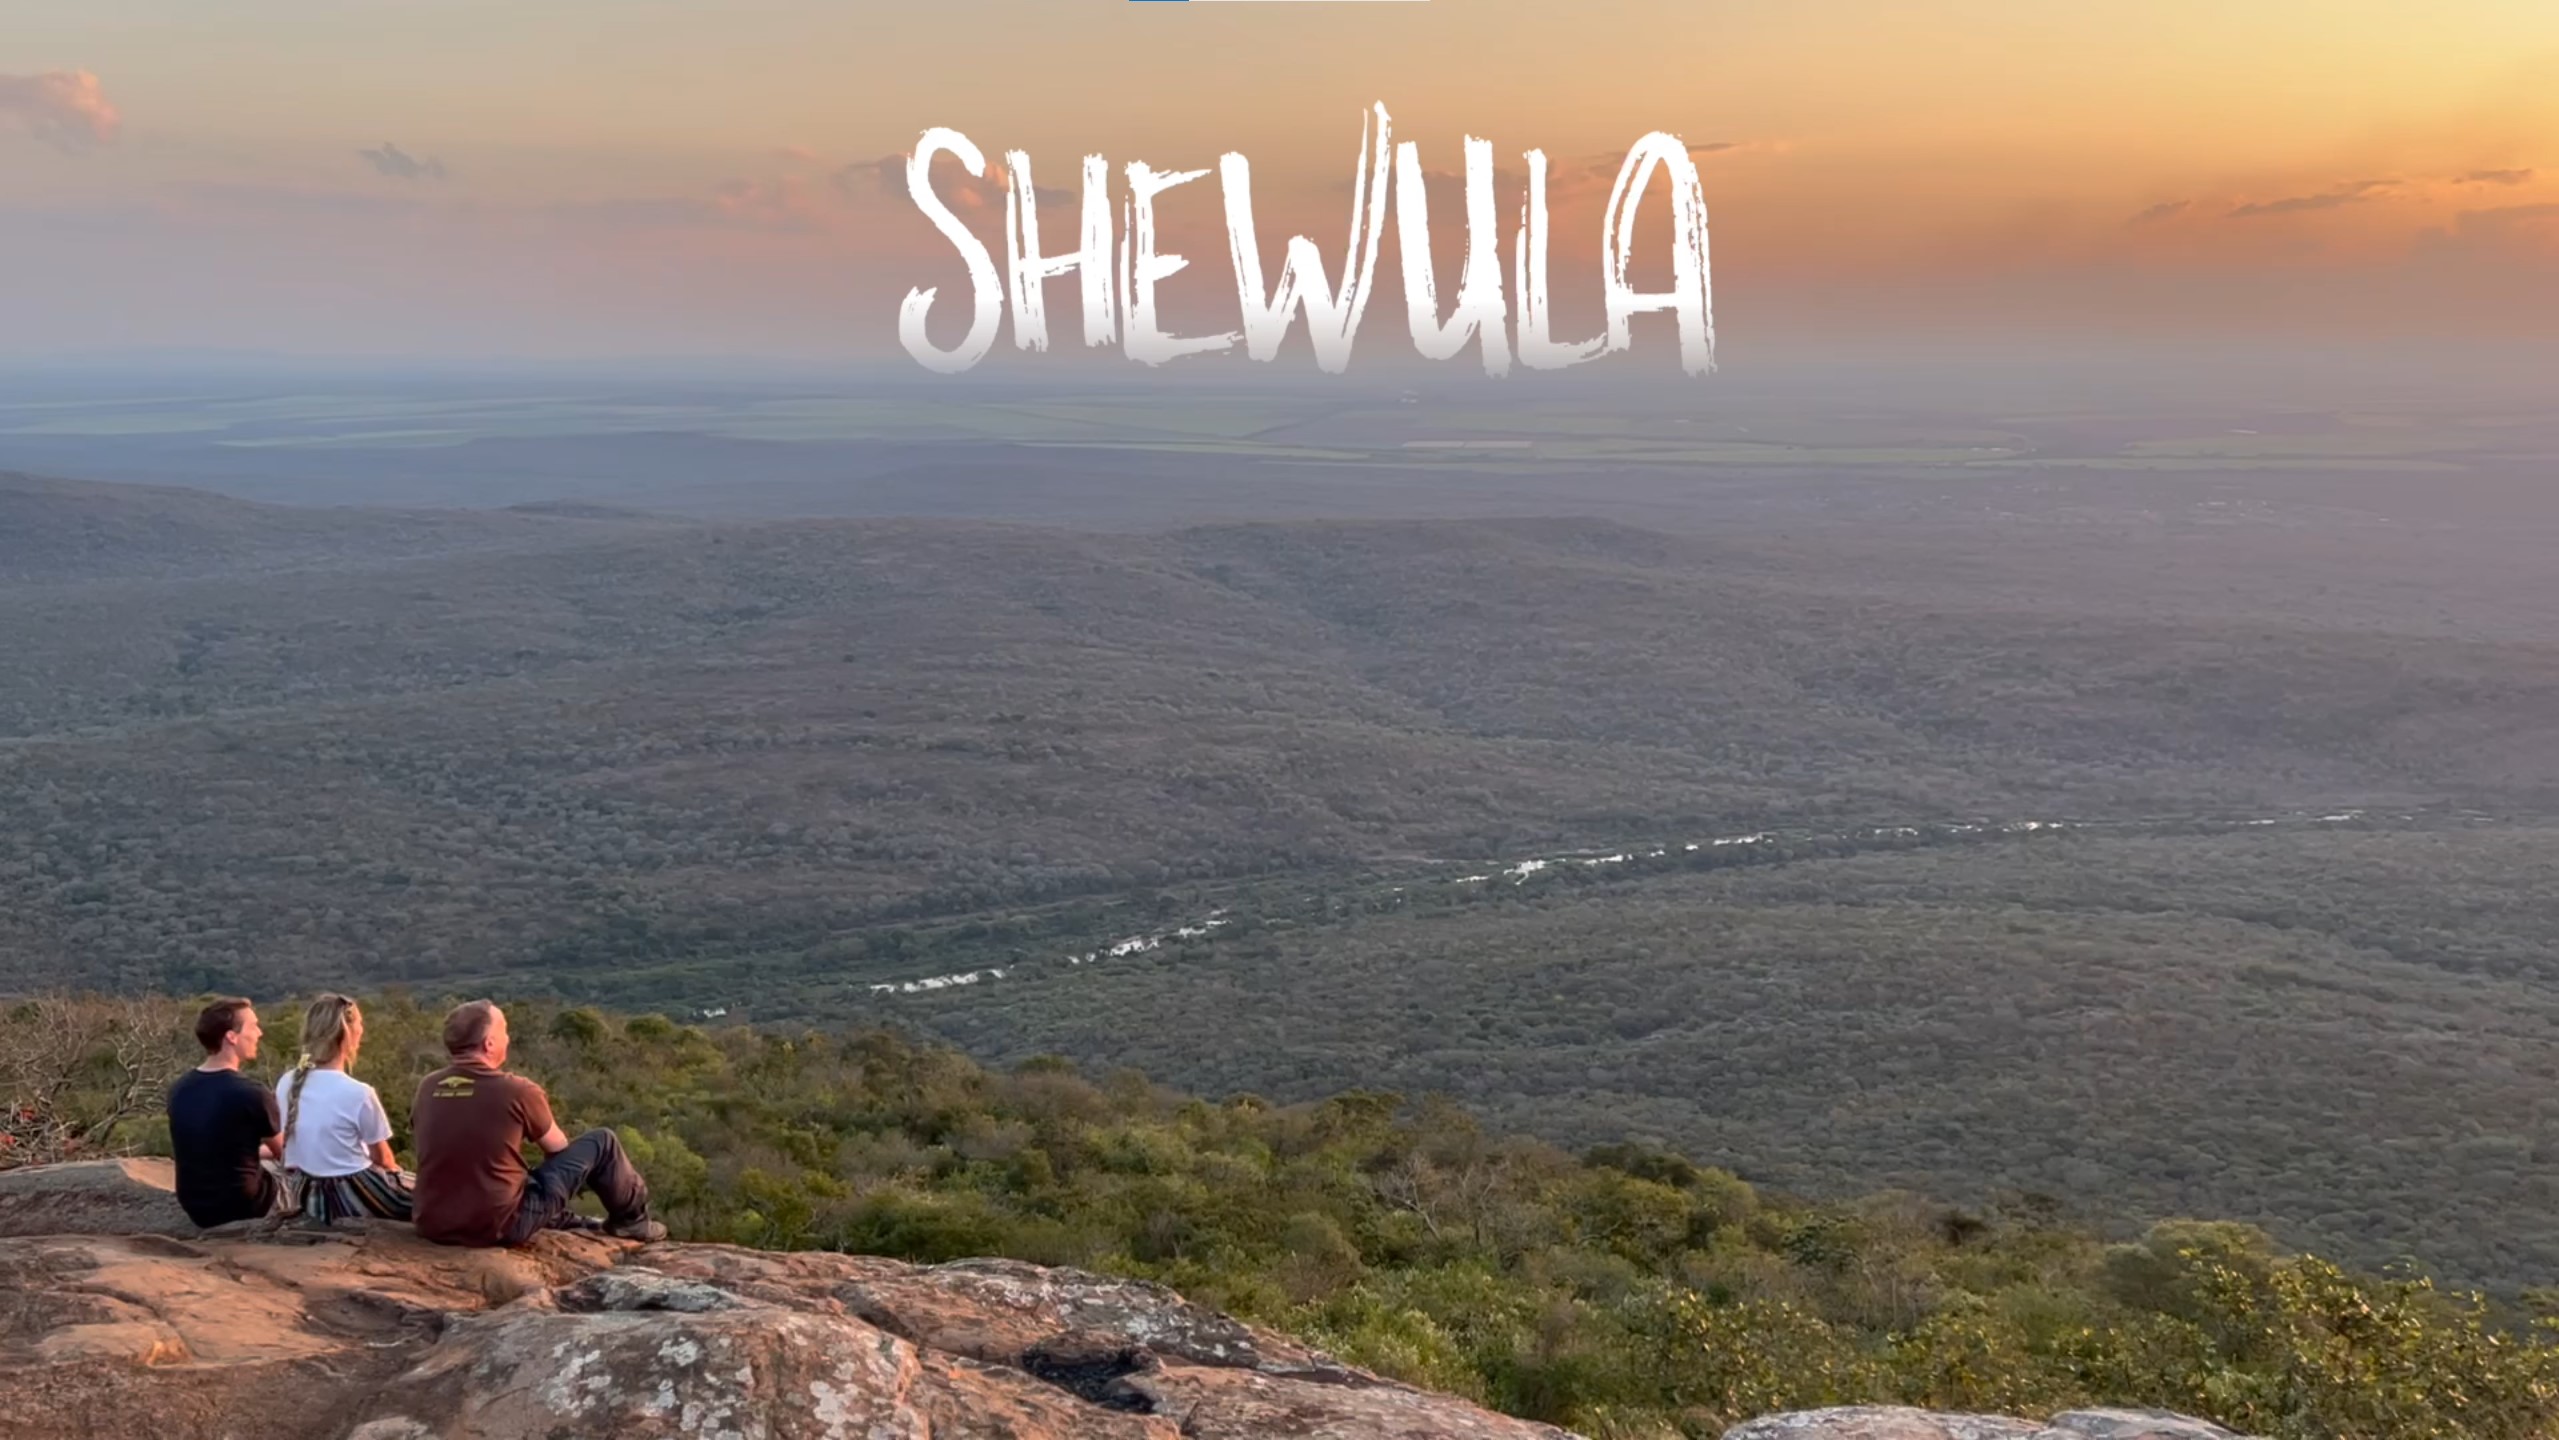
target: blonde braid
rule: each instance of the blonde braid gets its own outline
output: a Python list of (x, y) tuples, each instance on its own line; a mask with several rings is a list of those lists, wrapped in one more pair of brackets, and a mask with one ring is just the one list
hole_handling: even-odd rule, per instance
[(313, 1057), (306, 1051), (302, 1055), (296, 1067), (286, 1105), (283, 1138), (284, 1147), (289, 1152), (298, 1119), (298, 1105), (300, 1096), (314, 1065)]

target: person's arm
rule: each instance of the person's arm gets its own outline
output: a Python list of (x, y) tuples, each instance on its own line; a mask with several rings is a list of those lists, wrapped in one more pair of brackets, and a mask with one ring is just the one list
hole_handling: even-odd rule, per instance
[(268, 1157), (281, 1161), (284, 1151), (281, 1120), (276, 1098), (272, 1091), (260, 1086), (264, 1103), (266, 1134), (260, 1145), (261, 1153)]
[(547, 1096), (540, 1086), (528, 1080), (523, 1083), (525, 1087), (520, 1117), (524, 1132), (546, 1155), (555, 1155), (567, 1147), (568, 1140), (554, 1119)]
[(382, 1170), (397, 1171), (401, 1168), (391, 1142), (392, 1129), (385, 1109), (376, 1090), (369, 1085), (364, 1087), (365, 1104), (363, 1140), (366, 1146), (369, 1163)]

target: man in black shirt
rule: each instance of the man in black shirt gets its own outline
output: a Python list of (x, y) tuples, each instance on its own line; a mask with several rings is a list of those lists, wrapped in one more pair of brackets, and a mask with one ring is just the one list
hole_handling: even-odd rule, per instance
[(209, 1058), (172, 1084), (167, 1103), (179, 1204), (197, 1225), (208, 1228), (234, 1221), (266, 1216), (276, 1210), (280, 1196), (276, 1177), (261, 1160), (281, 1152), (279, 1113), (272, 1091), (239, 1072), (243, 1062), (255, 1058), (262, 1031), (250, 1001), (235, 998), (215, 1001), (201, 1012), (194, 1029)]

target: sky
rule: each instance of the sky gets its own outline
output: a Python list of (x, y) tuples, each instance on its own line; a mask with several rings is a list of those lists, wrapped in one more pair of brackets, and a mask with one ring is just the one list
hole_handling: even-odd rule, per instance
[[(1455, 173), (1466, 134), (1495, 143), (1508, 225), (1526, 149), (1556, 163), (1558, 311), (1584, 314), (1597, 294), (1598, 200), (1636, 137), (1663, 129), (1690, 143), (1704, 175), (1723, 359), (1877, 340), (2200, 339), (2369, 344), (2559, 339), (2559, 8), (2541, 0), (2140, 0), (1432, 0), (1416, 4), (1158, 5), (1115, 0), (544, 0), (12, 0), (0, 38), (0, 357), (155, 348), (470, 357), (894, 355), (897, 299), (915, 285), (966, 291), (956, 256), (891, 178), (927, 126), (957, 127), (989, 153), (1026, 150), (1041, 188), (1071, 193), (1082, 154), (1189, 169), (1248, 154), (1267, 265), (1292, 230), (1313, 235), (1338, 270), (1363, 112), (1382, 101), (1433, 172)], [(1213, 182), (1167, 198), (1165, 243), (1195, 257), (1167, 304), (1210, 324), (1235, 309)], [(1391, 282), (1361, 331), (1362, 350), (1410, 350)], [(997, 212), (981, 204), (970, 217), (992, 243)]]

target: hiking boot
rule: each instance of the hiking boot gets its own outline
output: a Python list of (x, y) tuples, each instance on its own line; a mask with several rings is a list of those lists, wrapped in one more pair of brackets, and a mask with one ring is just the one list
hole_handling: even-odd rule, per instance
[(609, 1224), (604, 1227), (606, 1234), (616, 1238), (631, 1240), (646, 1244), (664, 1240), (669, 1233), (665, 1225), (652, 1219), (643, 1218), (620, 1224)]

